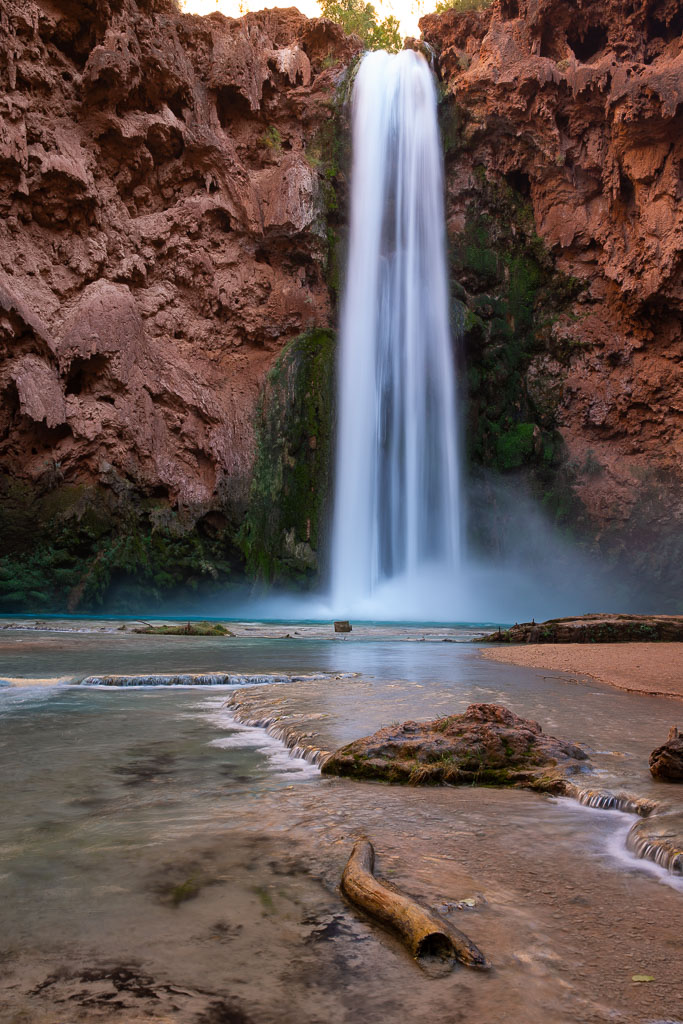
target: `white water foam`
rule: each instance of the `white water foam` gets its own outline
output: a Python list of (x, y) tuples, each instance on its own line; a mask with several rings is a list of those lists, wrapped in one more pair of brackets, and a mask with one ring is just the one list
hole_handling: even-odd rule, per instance
[(227, 731), (227, 735), (210, 741), (211, 746), (224, 749), (252, 748), (266, 757), (270, 766), (276, 773), (290, 775), (299, 778), (311, 777), (320, 775), (319, 767), (299, 756), (287, 747), (283, 741), (272, 736), (263, 728), (247, 725), (237, 722), (222, 699), (205, 701), (195, 705), (198, 709), (210, 712), (209, 717), (214, 725)]
[(600, 856), (605, 858), (620, 870), (625, 869), (648, 873), (660, 882), (683, 894), (683, 877), (672, 873), (665, 868), (649, 860), (637, 857), (627, 849), (626, 838), (634, 824), (641, 820), (637, 815), (629, 814), (616, 810), (606, 810), (593, 808), (566, 797), (556, 797), (552, 800), (571, 813), (595, 816), (600, 815), (611, 824), (610, 833), (600, 852)]

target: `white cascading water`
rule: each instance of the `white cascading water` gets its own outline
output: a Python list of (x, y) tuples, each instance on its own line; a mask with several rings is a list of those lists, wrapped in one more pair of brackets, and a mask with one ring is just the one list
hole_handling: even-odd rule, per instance
[(357, 74), (353, 94), (353, 152), (350, 235), (347, 276), (342, 310), (339, 373), (338, 440), (332, 544), (332, 604), (338, 615), (361, 617), (423, 617), (428, 605), (439, 611), (433, 584), (438, 578), (452, 593), (460, 565), (459, 451), (445, 247), (442, 158), (433, 75), (424, 57), (408, 49), (392, 56), (382, 51), (366, 54)]

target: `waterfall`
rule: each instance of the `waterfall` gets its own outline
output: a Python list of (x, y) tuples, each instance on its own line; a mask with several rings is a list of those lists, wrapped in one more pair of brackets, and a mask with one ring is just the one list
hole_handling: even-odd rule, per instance
[(392, 587), (397, 618), (414, 616), (419, 592), (432, 589), (426, 582), (435, 574), (452, 588), (458, 576), (460, 555), (459, 452), (445, 248), (442, 156), (437, 120), (435, 83), (426, 60), (408, 49), (394, 56), (381, 51), (365, 55), (356, 77), (353, 94), (353, 154), (348, 265), (341, 320), (336, 484), (332, 541), (332, 603), (340, 614), (361, 616), (388, 610), (379, 600)]

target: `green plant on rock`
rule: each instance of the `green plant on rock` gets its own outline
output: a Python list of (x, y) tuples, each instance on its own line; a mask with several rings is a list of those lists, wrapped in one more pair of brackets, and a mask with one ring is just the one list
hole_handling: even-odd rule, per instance
[(457, 13), (467, 13), (484, 9), (492, 5), (493, 0), (438, 0), (434, 11), (439, 14), (449, 11), (453, 11)]
[(498, 437), (496, 450), (499, 469), (506, 470), (518, 469), (531, 459), (534, 448), (534, 433), (538, 428), (532, 423), (521, 423), (502, 434)]
[(341, 25), (346, 33), (358, 35), (369, 50), (383, 49), (392, 52), (397, 52), (403, 47), (399, 21), (392, 15), (380, 20), (375, 7), (363, 0), (319, 0), (319, 5), (323, 16)]
[(261, 142), (264, 147), (275, 152), (280, 152), (282, 148), (282, 136), (277, 126), (269, 125), (262, 134), (261, 138)]
[[(117, 610), (134, 612), (162, 596), (169, 597), (179, 588), (217, 590), (226, 586), (240, 560), (233, 543), (231, 525), (208, 533), (200, 524), (182, 525), (166, 501), (147, 500), (128, 492), (117, 496), (103, 487), (62, 484), (46, 492), (31, 483), (0, 477), (0, 533), (3, 537), (3, 551), (0, 557), (0, 611), (7, 613), (74, 610), (89, 611), (102, 607), (116, 590)], [(163, 515), (165, 526), (158, 523), (158, 513)]]
[(475, 166), (464, 230), (450, 241), (451, 280), (458, 282), (458, 301), (464, 305), (462, 324), (469, 398), (467, 435), (469, 464), (505, 472), (524, 471), (532, 477), (538, 493), (552, 493), (552, 509), (562, 518), (567, 509), (565, 492), (555, 481), (564, 450), (555, 428), (555, 412), (561, 388), (555, 376), (536, 373), (531, 391), (526, 377), (533, 360), (555, 346), (553, 328), (580, 290), (581, 284), (555, 271), (551, 256), (536, 233), (531, 202), (503, 177), (490, 176), (483, 166)]

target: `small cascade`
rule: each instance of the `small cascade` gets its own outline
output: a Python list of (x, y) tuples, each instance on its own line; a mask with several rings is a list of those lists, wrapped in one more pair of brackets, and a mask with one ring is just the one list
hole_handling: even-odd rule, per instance
[(659, 805), (654, 801), (628, 794), (618, 793), (602, 790), (585, 789), (567, 781), (563, 787), (563, 794), (590, 808), (601, 810), (612, 810), (647, 817), (656, 811)]
[(97, 687), (190, 686), (251, 686), (327, 680), (341, 677), (339, 673), (322, 673), (302, 675), (278, 674), (204, 673), (184, 673), (180, 674), (117, 675), (89, 676), (80, 681), (80, 685)]
[(636, 857), (656, 864), (673, 874), (683, 874), (683, 814), (670, 812), (666, 806), (655, 801), (628, 794), (582, 788), (566, 780), (562, 787), (562, 794), (590, 808), (638, 815), (641, 820), (635, 823), (626, 836), (626, 849)]
[(254, 717), (250, 715), (248, 709), (240, 707), (238, 694), (226, 702), (235, 721), (248, 727), (264, 729), (268, 735), (282, 743), (289, 751), (291, 757), (304, 760), (320, 769), (331, 756), (331, 752), (322, 749), (310, 743), (311, 733), (305, 733), (286, 723), (280, 716), (274, 715), (263, 717)]
[(650, 861), (674, 874), (683, 875), (683, 832), (681, 815), (658, 814), (636, 823), (627, 835), (626, 847), (636, 857)]
[(366, 54), (356, 76), (353, 97), (353, 154), (349, 256), (341, 323), (338, 440), (332, 549), (332, 602), (339, 615), (368, 614), (378, 588), (395, 584), (402, 609), (418, 590), (434, 590), (433, 577), (457, 582), (460, 562), (460, 498), (455, 375), (449, 320), (442, 162), (434, 78), (426, 58), (410, 49), (392, 56), (382, 51)]

